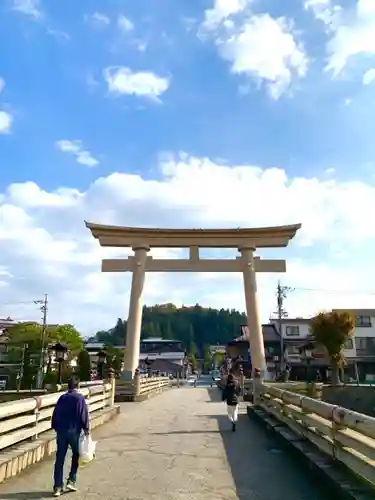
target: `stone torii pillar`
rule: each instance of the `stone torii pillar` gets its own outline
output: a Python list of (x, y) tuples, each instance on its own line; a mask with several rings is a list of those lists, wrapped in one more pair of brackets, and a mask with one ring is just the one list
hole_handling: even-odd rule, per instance
[(249, 339), (252, 368), (253, 375), (256, 369), (260, 370), (261, 378), (268, 379), (268, 374), (265, 355), (263, 334), (258, 303), (258, 297), (254, 259), (254, 248), (239, 248), (243, 264), (243, 276), (245, 297), (247, 318), (249, 333)]
[(126, 380), (133, 380), (135, 372), (139, 364), (141, 329), (142, 323), (142, 311), (143, 307), (142, 300), (142, 296), (145, 279), (145, 272), (147, 256), (149, 248), (146, 244), (145, 246), (133, 248), (134, 254), (134, 265), (132, 273), (132, 278), (127, 326), (126, 345), (124, 359), (123, 378)]

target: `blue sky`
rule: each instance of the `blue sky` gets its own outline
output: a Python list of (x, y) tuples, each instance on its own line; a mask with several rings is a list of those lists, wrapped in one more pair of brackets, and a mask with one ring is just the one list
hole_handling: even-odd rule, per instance
[[(302, 222), (304, 227), (296, 244), (283, 254), (293, 261), (287, 279), (298, 282), (299, 286), (367, 290), (372, 287), (362, 281), (375, 234), (364, 222), (375, 208), (374, 167), (375, 143), (373, 139), (375, 92), (375, 2), (364, 0), (331, 1), (327, 0), (199, 0), (193, 1), (161, 0), (80, 0), (4, 0), (0, 7), (0, 234), (11, 250), (30, 231), (29, 237), (35, 240), (35, 252), (48, 241), (62, 251), (59, 263), (51, 264), (49, 252), (35, 257), (43, 270), (42, 277), (35, 275), (35, 258), (29, 255), (21, 276), (13, 249), (3, 267), (4, 284), (0, 289), (0, 301), (13, 308), (13, 296), (24, 299), (50, 291), (54, 265), (62, 267), (68, 284), (75, 255), (87, 252), (87, 235), (80, 225), (84, 217), (110, 223), (153, 225), (250, 226)], [(113, 316), (121, 315), (114, 305), (96, 321), (90, 319), (90, 308), (102, 300), (98, 295), (75, 320), (85, 329), (100, 327)], [(197, 297), (179, 296), (176, 301), (209, 301), (215, 305), (225, 305), (225, 295), (213, 297), (219, 281)], [(57, 319), (67, 319), (72, 312), (67, 284), (56, 292), (56, 301), (64, 293), (64, 313), (53, 312)], [(269, 314), (276, 277), (266, 278), (263, 317)], [(352, 261), (352, 252), (363, 257), (344, 284), (341, 271)], [(94, 262), (85, 272), (86, 279), (105, 286)], [(290, 307), (296, 312), (311, 312), (302, 293)], [(355, 299), (332, 294), (337, 308)], [(371, 294), (356, 295), (356, 302), (370, 306)], [(228, 306), (241, 306), (237, 288)], [(166, 288), (173, 288), (180, 278), (167, 277)], [(333, 273), (328, 284), (316, 280), (327, 272)], [(69, 241), (69, 227), (76, 249), (63, 250)], [(316, 307), (325, 306), (315, 297)], [(109, 288), (118, 277), (110, 277)], [(238, 287), (230, 281), (222, 286)], [(119, 291), (119, 304), (125, 300)], [(9, 224), (16, 233), (9, 235)], [(34, 314), (28, 309), (20, 315)]]

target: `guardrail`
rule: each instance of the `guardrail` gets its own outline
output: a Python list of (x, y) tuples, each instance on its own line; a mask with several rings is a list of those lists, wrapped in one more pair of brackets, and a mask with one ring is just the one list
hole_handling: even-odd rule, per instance
[(343, 464), (356, 474), (375, 485), (375, 418), (318, 400), (287, 390), (282, 389), (274, 384), (263, 383), (259, 387), (259, 396), (256, 403), (277, 419), (291, 428), (294, 432), (313, 443), (322, 451)]
[[(7, 402), (0, 404), (0, 451), (30, 439), (36, 440), (42, 434), (51, 429), (51, 419), (54, 407), (57, 401), (63, 392), (52, 393), (20, 400)], [(106, 383), (81, 385), (80, 391), (86, 398), (90, 415), (94, 414), (100, 410), (114, 405), (114, 397), (115, 383), (113, 381)]]
[(132, 380), (118, 380), (116, 386), (116, 401), (141, 401), (153, 395), (158, 393), (167, 388), (172, 386), (172, 383), (169, 377), (141, 377), (136, 374), (135, 378)]

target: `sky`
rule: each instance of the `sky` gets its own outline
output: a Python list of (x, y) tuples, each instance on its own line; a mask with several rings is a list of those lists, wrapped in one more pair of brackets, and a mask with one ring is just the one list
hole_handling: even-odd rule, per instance
[[(2, 0), (0, 7), (0, 316), (24, 320), (40, 319), (41, 313), (34, 302), (49, 294), (48, 321), (74, 323), (85, 336), (113, 326), (118, 317), (127, 318), (131, 275), (127, 273), (101, 274), (101, 258), (129, 256), (127, 249), (102, 249), (87, 230), (83, 221), (130, 226), (186, 228), (214, 228), (253, 227), (300, 223), (302, 227), (287, 249), (258, 250), (259, 256), (287, 260), (286, 274), (258, 274), (260, 311), (265, 323), (276, 308), (275, 289), (278, 281), (291, 288), (284, 305), (290, 317), (311, 315), (325, 308), (375, 308), (375, 267), (373, 259), (375, 239), (375, 2), (371, 0), (143, 0)], [(245, 309), (241, 274), (154, 274), (146, 275), (145, 304), (166, 303)], [(202, 257), (236, 257), (236, 249), (224, 252), (203, 250)], [(187, 253), (178, 249), (152, 250), (152, 256), (181, 256)]]

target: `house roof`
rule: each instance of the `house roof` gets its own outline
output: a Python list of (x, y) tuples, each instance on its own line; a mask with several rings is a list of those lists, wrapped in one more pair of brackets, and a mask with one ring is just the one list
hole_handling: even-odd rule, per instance
[[(280, 342), (280, 336), (274, 324), (262, 324), (263, 338), (265, 342)], [(238, 342), (244, 341), (248, 342), (249, 338), (249, 330), (247, 325), (241, 325), (241, 335), (232, 341), (227, 344), (232, 345)]]
[[(286, 317), (288, 318), (282, 318), (281, 321), (282, 324), (290, 324), (288, 323), (297, 324), (308, 324), (311, 322), (311, 318), (306, 318), (300, 317), (292, 318)], [(280, 320), (277, 318), (273, 318), (269, 321), (272, 321), (272, 323), (279, 323)]]
[(264, 341), (273, 341), (277, 342), (280, 341), (280, 335), (278, 331), (275, 326), (276, 325), (270, 324), (263, 324), (262, 327)]

